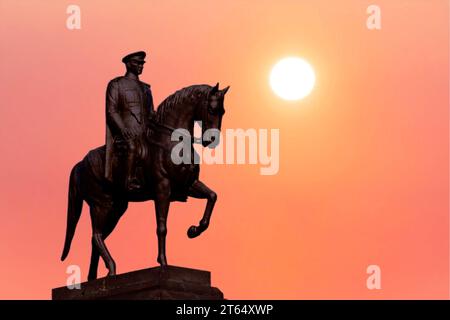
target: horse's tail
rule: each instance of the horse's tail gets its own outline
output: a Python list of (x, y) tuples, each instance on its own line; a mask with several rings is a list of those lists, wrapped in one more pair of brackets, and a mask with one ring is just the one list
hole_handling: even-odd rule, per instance
[(61, 261), (65, 260), (69, 252), (71, 244), (75, 231), (78, 222), (81, 215), (83, 200), (78, 188), (78, 184), (79, 170), (82, 164), (80, 162), (74, 166), (71, 172), (70, 177), (68, 195), (67, 223), (65, 242), (63, 252), (61, 257)]

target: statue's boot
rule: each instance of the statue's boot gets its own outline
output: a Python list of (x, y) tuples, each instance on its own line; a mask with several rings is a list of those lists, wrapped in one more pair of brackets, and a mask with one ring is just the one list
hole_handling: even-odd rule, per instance
[(127, 167), (126, 182), (125, 187), (127, 191), (135, 191), (141, 188), (139, 181), (136, 176), (135, 163), (135, 157), (133, 153), (128, 156)]

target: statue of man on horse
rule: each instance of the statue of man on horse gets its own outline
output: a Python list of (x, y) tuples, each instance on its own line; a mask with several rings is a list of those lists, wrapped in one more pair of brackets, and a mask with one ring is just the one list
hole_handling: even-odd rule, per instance
[[(185, 201), (189, 197), (207, 200), (203, 215), (197, 226), (193, 225), (186, 231), (189, 238), (197, 237), (208, 228), (218, 195), (199, 179), (200, 166), (194, 160), (194, 121), (202, 121), (202, 134), (208, 130), (220, 130), (224, 113), (224, 99), (229, 87), (220, 90), (218, 82), (215, 86), (205, 85), (194, 85), (180, 89), (165, 99), (155, 113), (150, 86), (140, 81), (138, 77), (142, 72), (146, 52), (135, 52), (123, 58), (127, 71), (125, 76), (116, 78), (109, 82), (106, 97), (106, 118), (107, 124), (106, 145), (89, 151), (85, 157), (72, 168), (69, 181), (67, 220), (66, 236), (61, 261), (67, 257), (81, 213), (83, 201), (88, 204), (92, 223), (92, 248), (88, 280), (96, 279), (99, 259), (103, 259), (110, 275), (116, 275), (116, 265), (104, 241), (109, 236), (128, 207), (129, 202), (154, 200), (155, 206), (158, 247), (157, 261), (163, 267), (167, 265), (166, 250), (167, 220), (170, 204), (174, 201)], [(180, 142), (171, 138), (177, 129), (190, 135), (192, 162), (173, 163), (172, 159), (172, 149)], [(219, 141), (202, 141), (202, 146), (213, 148), (217, 146)]]

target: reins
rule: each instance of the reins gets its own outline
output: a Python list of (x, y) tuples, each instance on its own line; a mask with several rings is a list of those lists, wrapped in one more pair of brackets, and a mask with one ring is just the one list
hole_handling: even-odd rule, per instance
[[(173, 132), (177, 130), (177, 129), (172, 127), (158, 122), (152, 119), (152, 120), (149, 121), (149, 127), (151, 127), (151, 129), (156, 129), (155, 131), (160, 132), (158, 133), (163, 133), (163, 131), (160, 131), (159, 128), (165, 129), (167, 134), (171, 136)], [(178, 131), (180, 132), (178, 133), (186, 138), (194, 139), (193, 142), (193, 143), (200, 144), (202, 143), (202, 139), (194, 137), (192, 137), (189, 135), (184, 134), (182, 131)]]

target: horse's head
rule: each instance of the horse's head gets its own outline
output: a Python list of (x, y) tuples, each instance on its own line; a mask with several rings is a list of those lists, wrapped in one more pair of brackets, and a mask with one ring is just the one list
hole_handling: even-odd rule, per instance
[(197, 120), (202, 121), (202, 138), (203, 136), (202, 144), (204, 147), (215, 148), (219, 144), (220, 140), (220, 133), (222, 121), (222, 118), (225, 112), (224, 103), (224, 97), (229, 88), (229, 86), (219, 91), (219, 82), (215, 86), (210, 89), (205, 98), (204, 102), (199, 109), (197, 116)]
[(224, 103), (224, 97), (228, 90), (229, 86), (219, 91), (219, 82), (213, 87), (205, 84), (199, 85), (193, 85), (179, 90), (165, 99), (158, 107), (156, 119), (158, 123), (162, 124), (169, 127), (188, 130), (192, 134), (194, 121), (201, 121), (202, 131), (202, 145), (206, 147), (213, 148), (217, 146), (220, 141), (220, 131), (222, 122), (222, 118), (225, 112)]

